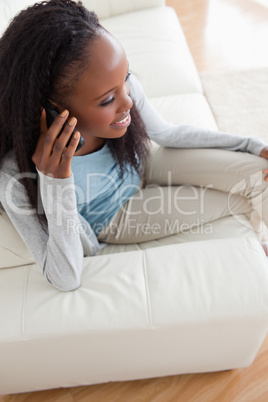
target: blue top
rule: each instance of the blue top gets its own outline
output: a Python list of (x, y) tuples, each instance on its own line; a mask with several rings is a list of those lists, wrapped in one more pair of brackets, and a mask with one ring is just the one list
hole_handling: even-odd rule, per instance
[(82, 156), (73, 156), (71, 165), (74, 178), (78, 212), (84, 217), (91, 226), (96, 235), (105, 227), (120, 208), (138, 189), (140, 184), (140, 178), (136, 171), (132, 172), (130, 167), (125, 170), (122, 178), (120, 178), (120, 170), (118, 162), (114, 158), (106, 144), (101, 150)]

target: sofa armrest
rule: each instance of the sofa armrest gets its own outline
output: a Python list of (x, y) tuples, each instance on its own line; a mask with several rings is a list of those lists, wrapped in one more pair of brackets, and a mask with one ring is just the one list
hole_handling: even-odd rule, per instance
[(154, 7), (165, 6), (165, 0), (134, 0), (136, 1), (130, 0), (101, 0), (103, 1), (95, 0), (83, 0), (83, 5), (89, 9), (95, 11), (99, 18), (108, 18), (120, 14), (136, 11), (141, 9), (145, 9)]

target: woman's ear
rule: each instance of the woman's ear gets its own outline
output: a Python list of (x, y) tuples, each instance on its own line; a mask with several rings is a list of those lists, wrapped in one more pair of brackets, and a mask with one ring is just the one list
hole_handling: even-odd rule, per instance
[(55, 102), (49, 99), (48, 100), (54, 107), (58, 109), (59, 113), (61, 113), (64, 109), (62, 106)]

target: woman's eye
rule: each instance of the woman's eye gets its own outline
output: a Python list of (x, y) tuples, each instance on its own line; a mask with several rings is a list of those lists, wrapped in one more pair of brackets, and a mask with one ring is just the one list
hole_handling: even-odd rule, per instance
[(100, 106), (106, 106), (110, 104), (115, 100), (114, 96), (111, 96), (103, 100), (100, 104)]
[[(114, 95), (110, 95), (110, 96), (106, 98), (102, 101), (101, 100), (100, 106), (107, 106), (112, 103), (115, 99)], [(125, 79), (125, 83), (127, 81), (131, 74), (129, 71)]]

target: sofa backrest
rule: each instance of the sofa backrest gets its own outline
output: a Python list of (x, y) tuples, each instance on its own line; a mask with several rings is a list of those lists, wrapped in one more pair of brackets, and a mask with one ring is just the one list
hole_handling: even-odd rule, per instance
[(106, 18), (125, 13), (153, 7), (161, 6), (165, 5), (165, 0), (100, 0), (83, 0), (83, 4), (90, 10), (94, 10), (101, 19)]
[[(115, 15), (153, 7), (161, 6), (165, 5), (165, 0), (82, 0), (83, 5), (89, 9), (94, 10), (101, 19), (110, 17)], [(14, 16), (23, 9), (33, 4), (42, 1), (40, 0), (0, 0), (0, 37), (4, 31), (7, 27)]]

